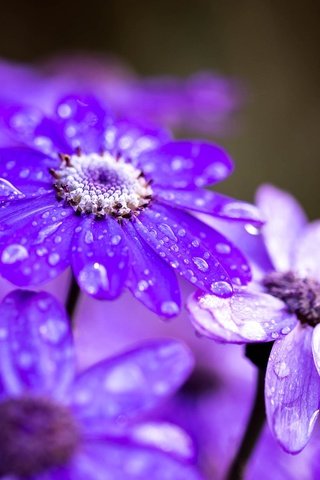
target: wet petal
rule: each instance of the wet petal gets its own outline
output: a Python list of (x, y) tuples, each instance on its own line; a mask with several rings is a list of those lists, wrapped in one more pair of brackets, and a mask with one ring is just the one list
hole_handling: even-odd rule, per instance
[(262, 224), (262, 219), (258, 209), (255, 206), (248, 203), (239, 201), (218, 193), (202, 189), (182, 190), (164, 189), (154, 187), (158, 200), (162, 203), (168, 204), (169, 206), (174, 205), (181, 208), (205, 213), (229, 220), (235, 220), (259, 225)]
[(251, 278), (251, 274), (248, 264), (240, 251), (222, 235), (187, 213), (167, 207), (155, 205), (145, 211), (135, 220), (136, 229), (149, 245), (166, 261), (191, 283), (206, 291), (225, 297), (232, 295), (232, 282), (238, 285), (247, 283)]
[[(90, 464), (92, 472), (95, 465), (97, 473), (95, 480), (147, 480), (151, 477), (155, 480), (200, 480), (200, 477), (193, 466), (189, 463), (181, 461), (173, 456), (164, 453), (156, 449), (150, 448), (144, 448), (124, 440), (120, 441), (110, 439), (110, 441), (102, 442), (88, 442), (84, 447), (86, 451), (87, 458), (75, 466), (76, 472), (82, 463), (81, 470), (90, 472)], [(76, 479), (79, 477), (70, 477)]]
[(102, 431), (106, 428), (115, 428), (121, 425), (123, 419), (134, 416), (157, 405), (162, 399), (176, 391), (188, 376), (193, 366), (193, 360), (190, 352), (183, 345), (171, 340), (149, 342), (143, 346), (114, 358), (98, 363), (78, 377), (73, 390), (72, 403), (80, 418), (87, 429)]
[(287, 334), (292, 330), (297, 323), (296, 315), (290, 315), (287, 311), (286, 307), (283, 302), (272, 296), (252, 289), (247, 288), (237, 292), (230, 298), (224, 299), (211, 295), (205, 295), (193, 294), (188, 301), (188, 309), (191, 314), (192, 322), (196, 329), (200, 334), (219, 341), (237, 343), (260, 342), (268, 342)]
[(38, 293), (20, 290), (16, 290), (8, 295), (0, 305), (0, 380), (9, 394), (21, 394), (26, 391), (36, 392), (40, 394), (51, 393), (57, 397), (63, 394), (73, 378), (74, 371), (72, 341), (66, 314), (62, 306), (50, 295), (44, 292)]
[(0, 149), (0, 196), (15, 196), (22, 193), (26, 195), (40, 193), (44, 190), (53, 189), (52, 182), (52, 178), (49, 172), (49, 168), (54, 166), (55, 161), (42, 153), (30, 148), (16, 147), (11, 148), (4, 148)]
[(99, 299), (112, 299), (117, 297), (121, 294), (128, 272), (128, 248), (126, 240), (121, 228), (114, 219), (107, 217), (99, 220), (89, 217), (76, 229), (73, 241), (72, 266), (75, 275), (81, 288), (88, 294)]
[(303, 228), (294, 246), (293, 259), (293, 265), (302, 277), (311, 277), (320, 281), (320, 256), (319, 252), (320, 236), (320, 221), (314, 221)]
[(155, 184), (164, 187), (179, 189), (190, 187), (199, 187), (216, 183), (221, 181), (231, 174), (233, 167), (233, 163), (224, 150), (215, 145), (199, 141), (174, 141), (166, 144), (153, 151), (145, 153), (139, 157), (139, 164), (146, 176), (152, 178)]
[[(26, 201), (13, 202), (11, 213), (11, 206), (4, 210), (5, 214), (2, 219), (2, 225), (6, 230), (0, 237), (0, 270), (2, 275), (14, 284), (19, 286), (36, 285), (54, 278), (67, 268), (70, 263), (71, 242), (73, 231), (80, 221), (71, 208), (64, 208), (62, 204), (58, 204), (52, 193), (52, 197), (48, 196)], [(20, 202), (23, 208), (19, 209)]]
[(307, 220), (304, 212), (298, 202), (288, 193), (270, 185), (263, 185), (258, 189), (256, 198), (258, 207), (261, 211), (266, 223), (263, 228), (263, 233), (268, 250), (273, 263), (277, 270), (288, 271), (292, 265), (292, 258), (293, 250), (296, 240)]
[(319, 324), (314, 328), (312, 338), (312, 351), (315, 364), (317, 370), (320, 376), (320, 326)]
[(181, 306), (180, 289), (175, 273), (149, 246), (136, 232), (131, 223), (127, 223), (123, 228), (127, 234), (131, 257), (130, 274), (128, 282), (128, 286), (135, 297), (145, 305), (149, 309), (158, 314), (169, 318), (178, 314)]
[(68, 95), (60, 100), (57, 105), (56, 111), (61, 128), (68, 142), (73, 148), (80, 147), (87, 153), (94, 152), (99, 152), (103, 146), (103, 136), (106, 122), (108, 121), (108, 112), (103, 108), (95, 97), (88, 95)]
[(276, 341), (272, 349), (267, 369), (265, 393), (268, 423), (274, 435), (285, 450), (291, 453), (297, 453), (305, 447), (310, 437), (319, 412), (320, 386), (319, 375), (315, 367), (311, 346), (313, 328), (299, 325), (283, 339)]

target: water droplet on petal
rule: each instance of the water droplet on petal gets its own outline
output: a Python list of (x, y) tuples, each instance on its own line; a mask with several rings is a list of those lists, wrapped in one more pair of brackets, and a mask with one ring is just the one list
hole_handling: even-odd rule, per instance
[(222, 254), (229, 254), (231, 251), (231, 246), (225, 243), (217, 243), (215, 246), (217, 253)]
[(113, 237), (112, 235), (111, 241), (112, 245), (117, 245), (119, 244), (121, 240), (121, 236), (119, 235), (114, 235)]
[(175, 315), (179, 313), (179, 307), (176, 302), (170, 301), (163, 301), (161, 305), (161, 312), (165, 315)]
[(224, 281), (216, 281), (211, 284), (210, 288), (213, 294), (218, 295), (216, 296), (226, 297), (231, 295), (233, 291), (232, 287), (228, 282)]
[(208, 264), (203, 258), (199, 257), (193, 257), (192, 260), (193, 262), (200, 271), (205, 272), (209, 269), (209, 265)]
[(57, 265), (60, 260), (60, 255), (57, 253), (51, 253), (48, 258), (48, 263), (52, 266), (53, 266)]
[(13, 264), (17, 262), (17, 261), (21, 261), (25, 259), (29, 256), (28, 252), (26, 248), (19, 244), (11, 244), (3, 250), (1, 258), (1, 261), (6, 264)]
[(93, 295), (99, 292), (100, 289), (104, 290), (108, 290), (109, 286), (109, 282), (106, 269), (102, 264), (96, 262), (92, 264), (86, 264), (79, 274), (79, 282), (81, 285), (88, 293)]
[(40, 333), (44, 339), (50, 342), (54, 343), (58, 343), (65, 335), (68, 329), (66, 324), (62, 321), (55, 318), (51, 319), (48, 319), (45, 323), (41, 325), (39, 329)]

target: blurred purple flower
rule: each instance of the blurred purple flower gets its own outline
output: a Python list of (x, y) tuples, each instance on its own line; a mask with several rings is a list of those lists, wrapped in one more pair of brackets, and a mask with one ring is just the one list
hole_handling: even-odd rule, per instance
[(212, 135), (224, 133), (232, 126), (234, 114), (239, 110), (243, 101), (244, 94), (238, 82), (210, 72), (201, 72), (184, 79), (173, 77), (161, 77), (140, 78), (119, 61), (101, 56), (92, 56), (74, 55), (52, 59), (37, 69), (2, 61), (0, 65), (0, 73), (4, 86), (0, 93), (0, 100), (27, 101), (38, 106), (46, 112), (50, 112), (58, 98), (71, 91), (83, 92), (92, 91), (111, 107), (114, 113), (135, 119), (157, 123), (167, 127), (193, 131)]
[(76, 376), (73, 352), (73, 346), (67, 318), (63, 308), (51, 295), (43, 292), (37, 293), (19, 290), (8, 295), (0, 305), (0, 448), (1, 452), (0, 477), (42, 479), (71, 479), (115, 480), (155, 478), (159, 480), (167, 479), (200, 479), (192, 466), (194, 453), (191, 442), (181, 429), (169, 423), (157, 423), (144, 420), (146, 412), (155, 407), (182, 384), (192, 369), (193, 361), (190, 352), (181, 344), (172, 340), (154, 341), (123, 354), (100, 362)]
[(257, 204), (267, 221), (262, 230), (262, 237), (256, 239), (256, 244), (252, 251), (252, 259), (255, 265), (255, 281), (246, 289), (239, 288), (230, 300), (219, 299), (211, 295), (196, 294), (190, 298), (189, 308), (193, 318), (193, 323), (200, 333), (219, 341), (237, 343), (275, 341), (270, 355), (266, 376), (265, 394), (268, 420), (273, 433), (285, 450), (292, 453), (300, 452), (308, 441), (319, 413), (320, 387), (320, 257), (319, 253), (320, 233), (320, 221), (308, 224), (305, 214), (299, 204), (288, 194), (271, 186), (265, 185), (257, 191)]
[(138, 300), (157, 313), (167, 317), (177, 315), (180, 307), (180, 291), (174, 270), (200, 289), (224, 297), (232, 295), (234, 284), (246, 284), (251, 278), (250, 270), (241, 252), (226, 238), (191, 215), (188, 210), (203, 212), (232, 221), (260, 222), (257, 209), (250, 205), (204, 189), (206, 185), (219, 182), (228, 176), (233, 168), (232, 162), (222, 149), (214, 145), (197, 141), (172, 141), (165, 131), (148, 129), (126, 120), (114, 121), (95, 99), (68, 96), (59, 103), (54, 118), (43, 117), (37, 110), (12, 107), (4, 111), (4, 117), (16, 142), (23, 146), (0, 149), (0, 185), (2, 189), (0, 247), (0, 271), (5, 278), (19, 286), (36, 285), (55, 277), (70, 265), (81, 288), (88, 294), (100, 299), (113, 299), (119, 296), (126, 284)]

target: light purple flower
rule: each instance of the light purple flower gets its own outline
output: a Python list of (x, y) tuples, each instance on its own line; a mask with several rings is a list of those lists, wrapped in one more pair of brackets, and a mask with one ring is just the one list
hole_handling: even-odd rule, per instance
[(100, 362), (76, 376), (72, 341), (66, 315), (61, 305), (50, 294), (18, 290), (8, 295), (0, 305), (0, 447), (1, 451), (0, 478), (29, 478), (33, 480), (70, 479), (117, 480), (155, 478), (159, 480), (167, 479), (200, 479), (192, 467), (194, 453), (191, 442), (181, 429), (169, 423), (157, 423), (144, 419), (146, 412), (158, 405), (182, 384), (192, 369), (193, 361), (190, 352), (181, 344), (172, 340), (165, 340), (150, 342), (123, 354)]
[(257, 192), (257, 204), (267, 221), (262, 230), (262, 238), (256, 238), (256, 248), (252, 250), (257, 254), (251, 258), (255, 265), (255, 281), (246, 289), (239, 288), (231, 300), (225, 300), (209, 295), (194, 295), (188, 303), (195, 327), (204, 335), (220, 341), (238, 343), (275, 341), (271, 353), (266, 374), (265, 396), (268, 421), (273, 433), (285, 450), (292, 453), (300, 452), (308, 441), (319, 413), (320, 383), (319, 373), (320, 369), (320, 257), (319, 253), (320, 235), (320, 222), (316, 221), (308, 224), (305, 214), (299, 204), (288, 194), (272, 186), (264, 185)]
[(2, 193), (0, 217), (0, 271), (5, 278), (19, 286), (36, 285), (55, 277), (71, 265), (79, 285), (86, 293), (100, 299), (113, 299), (119, 296), (126, 284), (136, 298), (158, 314), (169, 317), (178, 313), (180, 306), (180, 291), (174, 270), (200, 289), (223, 297), (232, 295), (234, 284), (246, 284), (251, 278), (249, 267), (241, 252), (226, 238), (191, 215), (188, 210), (208, 213), (227, 220), (260, 223), (256, 207), (201, 188), (207, 185), (221, 181), (231, 173), (233, 165), (226, 153), (217, 146), (199, 141), (172, 141), (165, 131), (145, 129), (136, 123), (111, 118), (95, 99), (68, 96), (59, 103), (54, 118), (43, 117), (37, 110), (11, 107), (3, 113), (16, 141), (24, 146), (0, 149), (0, 169)]

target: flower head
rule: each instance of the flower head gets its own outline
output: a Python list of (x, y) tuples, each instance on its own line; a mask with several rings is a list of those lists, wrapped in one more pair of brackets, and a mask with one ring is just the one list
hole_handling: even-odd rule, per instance
[(2, 195), (0, 214), (1, 225), (0, 240), (0, 271), (5, 278), (20, 286), (35, 285), (54, 277), (71, 265), (80, 287), (89, 294), (100, 299), (118, 298), (125, 285), (151, 310), (168, 317), (178, 314), (180, 306), (180, 292), (174, 270), (200, 289), (224, 297), (232, 295), (234, 284), (246, 284), (250, 279), (250, 269), (241, 252), (226, 238), (191, 215), (189, 210), (207, 213), (232, 221), (259, 222), (257, 210), (253, 206), (201, 188), (225, 178), (233, 170), (232, 162), (223, 150), (217, 146), (199, 141), (172, 141), (167, 132), (145, 128), (136, 123), (113, 119), (94, 98), (71, 97), (64, 98), (58, 105), (54, 118), (43, 117), (37, 110), (11, 107), (3, 114), (13, 136), (23, 146), (0, 149), (0, 168)]
[[(190, 352), (178, 342), (167, 340), (151, 342), (121, 355), (101, 361), (80, 374), (75, 374), (72, 340), (65, 312), (60, 304), (51, 296), (45, 292), (36, 293), (19, 290), (8, 295), (0, 305), (0, 448), (1, 452), (0, 477), (43, 479), (44, 474), (48, 479), (65, 478), (103, 480), (107, 478), (118, 479), (146, 479), (152, 474), (157, 479), (199, 479), (191, 464), (193, 453), (191, 444), (182, 430), (167, 423), (152, 423), (143, 419), (143, 415), (177, 389), (189, 374), (193, 364)], [(178, 438), (179, 446), (174, 445)]]
[(320, 228), (319, 220), (308, 224), (305, 214), (297, 202), (290, 195), (266, 184), (258, 190), (257, 203), (265, 217), (267, 222), (262, 231), (262, 237), (256, 239), (256, 246), (252, 259), (255, 265), (256, 274), (253, 283), (247, 288), (239, 288), (231, 300), (224, 300), (208, 295), (194, 295), (189, 302), (189, 308), (193, 316), (194, 324), (202, 334), (218, 340), (237, 343), (275, 341), (270, 355), (266, 376), (265, 394), (268, 420), (273, 433), (285, 450), (295, 453), (303, 449), (309, 439), (319, 412), (320, 390), (320, 260), (319, 252)]

